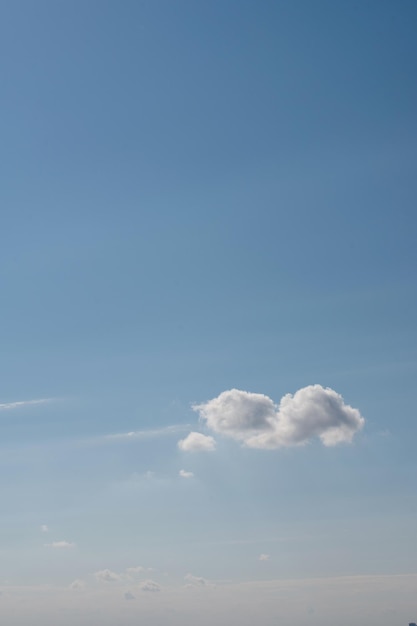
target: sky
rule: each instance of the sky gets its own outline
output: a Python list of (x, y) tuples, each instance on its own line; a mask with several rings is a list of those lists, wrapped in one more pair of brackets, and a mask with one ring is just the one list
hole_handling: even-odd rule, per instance
[(259, 624), (399, 626), (417, 620), (417, 523), (415, 384), (417, 372), (416, 210), (417, 5), (414, 0), (122, 0), (1, 0), (0, 5), (1, 132), (0, 361), (0, 613), (9, 626), (102, 625), (134, 626)]

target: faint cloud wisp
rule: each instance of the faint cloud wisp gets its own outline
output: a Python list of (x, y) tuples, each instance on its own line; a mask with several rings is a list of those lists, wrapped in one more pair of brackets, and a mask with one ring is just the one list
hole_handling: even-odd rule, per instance
[(6, 403), (0, 403), (0, 411), (4, 411), (22, 408), (29, 406), (38, 405), (44, 404), (52, 402), (53, 398), (45, 398), (41, 399), (29, 400), (22, 401), (18, 401)]
[(43, 546), (55, 549), (66, 549), (75, 547), (77, 545), (73, 542), (69, 542), (64, 540), (60, 541), (56, 541), (46, 544)]

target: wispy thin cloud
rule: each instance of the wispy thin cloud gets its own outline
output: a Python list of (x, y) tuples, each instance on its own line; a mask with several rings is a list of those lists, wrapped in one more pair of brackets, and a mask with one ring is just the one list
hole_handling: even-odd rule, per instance
[(95, 441), (99, 443), (109, 442), (142, 440), (151, 439), (173, 435), (186, 431), (190, 428), (190, 424), (176, 424), (154, 429), (146, 429), (127, 432), (104, 435), (97, 437)]
[(45, 404), (50, 402), (54, 399), (50, 398), (43, 398), (41, 399), (27, 400), (11, 402), (7, 403), (0, 403), (0, 411), (4, 411), (11, 410), (33, 405)]
[(75, 547), (76, 544), (73, 542), (69, 542), (65, 540), (61, 541), (55, 541), (51, 543), (45, 544), (44, 543), (44, 547), (56, 549), (66, 549)]
[(228, 539), (216, 541), (204, 542), (204, 545), (253, 545), (260, 544), (281, 543), (295, 541), (301, 541), (306, 540), (312, 538), (308, 535), (299, 535), (291, 535), (276, 537), (265, 537), (261, 536), (256, 538), (238, 539)]

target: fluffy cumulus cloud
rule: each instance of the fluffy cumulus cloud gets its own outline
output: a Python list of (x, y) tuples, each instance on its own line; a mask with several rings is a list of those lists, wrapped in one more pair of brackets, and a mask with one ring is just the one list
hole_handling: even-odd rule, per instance
[[(299, 389), (294, 395), (288, 394), (283, 397), (278, 405), (274, 404), (273, 400), (265, 395), (234, 389), (223, 392), (217, 397), (205, 403), (193, 407), (205, 424), (213, 431), (241, 442), (248, 447), (268, 449), (305, 444), (314, 438), (319, 438), (325, 446), (333, 446), (342, 443), (351, 442), (354, 436), (364, 425), (364, 419), (358, 410), (345, 403), (342, 396), (332, 389), (316, 384)], [(187, 442), (190, 436), (199, 434), (193, 432), (182, 442)]]
[(86, 586), (85, 582), (81, 579), (75, 579), (69, 586), (71, 590), (80, 590), (85, 588)]
[(195, 587), (201, 587), (206, 585), (207, 583), (206, 579), (203, 578), (198, 576), (195, 576), (189, 573), (184, 578), (184, 579), (188, 585)]
[(185, 469), (181, 469), (179, 472), (179, 476), (183, 478), (193, 478), (194, 476), (193, 472), (184, 470)]
[(162, 590), (161, 589), (160, 585), (156, 582), (152, 580), (147, 580), (142, 583), (140, 587), (142, 591), (154, 593), (160, 592)]
[(108, 583), (117, 582), (121, 580), (121, 575), (111, 571), (109, 569), (103, 569), (105, 570), (96, 571), (94, 575), (96, 579), (100, 582), (104, 582)]
[(263, 553), (259, 555), (259, 561), (269, 561), (270, 559), (270, 555), (268, 554)]
[(222, 393), (217, 397), (203, 404), (194, 405), (193, 408), (213, 431), (242, 441), (252, 434), (256, 434), (260, 430), (273, 430), (273, 425), (276, 418), (276, 408), (272, 400), (266, 395), (232, 389)]
[(191, 432), (186, 438), (179, 441), (177, 446), (183, 451), (211, 451), (215, 450), (215, 441), (213, 437), (205, 435), (201, 433), (197, 432)]

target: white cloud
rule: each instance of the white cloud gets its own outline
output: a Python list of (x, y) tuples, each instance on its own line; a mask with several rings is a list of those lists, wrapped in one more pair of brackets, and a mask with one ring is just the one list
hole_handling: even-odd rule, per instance
[(127, 576), (131, 579), (135, 579), (146, 571), (144, 567), (140, 566), (135, 566), (137, 567), (128, 567), (126, 570)]
[(259, 555), (259, 561), (268, 561), (270, 560), (270, 556), (271, 555), (262, 553), (262, 554)]
[(48, 403), (53, 400), (50, 398), (46, 398), (42, 399), (30, 400), (22, 401), (18, 401), (6, 403), (0, 403), (0, 411), (7, 410), (11, 410), (19, 408), (22, 408), (26, 406), (42, 404)]
[(70, 542), (63, 540), (61, 541), (55, 541), (48, 544), (44, 544), (46, 548), (47, 547), (50, 547), (56, 549), (66, 549), (70, 548), (75, 547), (76, 544), (74, 542)]
[(179, 472), (179, 476), (183, 478), (192, 478), (194, 477), (194, 473), (190, 471), (187, 471), (183, 469), (182, 468)]
[(276, 417), (276, 407), (272, 400), (266, 395), (232, 389), (223, 393), (206, 403), (194, 405), (193, 409), (199, 413), (200, 417), (206, 421), (208, 427), (215, 432), (241, 440), (245, 440), (248, 435), (257, 433), (261, 430), (273, 430)]
[(215, 450), (216, 443), (213, 437), (204, 435), (204, 434), (197, 432), (191, 432), (186, 438), (179, 441), (178, 446), (181, 450), (186, 451), (211, 451)]
[(94, 575), (97, 580), (103, 582), (109, 583), (116, 582), (120, 581), (122, 577), (118, 574), (109, 570), (110, 569), (106, 569), (98, 571), (94, 573)]
[(47, 525), (45, 524), (41, 525), (40, 528), (41, 532), (45, 533), (49, 532), (49, 529)]
[(80, 579), (76, 579), (69, 586), (71, 590), (77, 590), (84, 589), (86, 585), (84, 581)]
[(201, 577), (195, 576), (189, 573), (184, 578), (184, 580), (189, 584), (187, 585), (195, 586), (199, 587), (204, 586), (207, 584), (207, 580)]
[(135, 600), (135, 596), (129, 591), (127, 591), (124, 595), (125, 600), (129, 601), (130, 600)]
[(161, 588), (159, 584), (152, 580), (147, 580), (142, 583), (140, 587), (142, 591), (148, 592), (152, 592), (152, 593), (161, 591)]
[(363, 427), (365, 421), (358, 410), (346, 404), (341, 395), (329, 388), (317, 384), (305, 387), (297, 391), (294, 395), (288, 394), (283, 397), (277, 407), (268, 396), (234, 389), (222, 393), (217, 397), (205, 403), (193, 407), (209, 428), (216, 432), (242, 442), (249, 447), (267, 449), (304, 444), (317, 436), (325, 446), (332, 446), (340, 443), (351, 442), (355, 433)]

